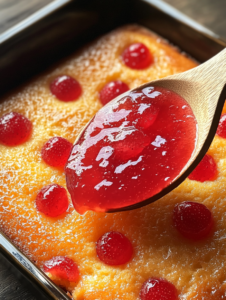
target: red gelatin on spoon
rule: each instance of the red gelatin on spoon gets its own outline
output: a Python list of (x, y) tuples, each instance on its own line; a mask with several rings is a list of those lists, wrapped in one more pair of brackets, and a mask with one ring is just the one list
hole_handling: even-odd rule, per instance
[(24, 116), (20, 114), (15, 112), (11, 112), (2, 116), (0, 119), (0, 143), (1, 143), (7, 146), (16, 146), (22, 144), (28, 140), (30, 138), (32, 130), (32, 125), (31, 121)]
[(67, 257), (63, 256), (58, 256), (54, 257), (48, 261), (46, 261), (43, 267), (44, 271), (60, 278), (60, 279), (67, 280), (71, 282), (75, 282), (78, 281), (79, 277), (79, 272), (77, 264), (71, 259)]
[(135, 130), (129, 134), (127, 138), (127, 142), (125, 144), (124, 139), (120, 140), (120, 136), (121, 138), (125, 132), (119, 132), (118, 136), (119, 140), (118, 141), (114, 143), (114, 149), (115, 157), (122, 161), (128, 161), (128, 160), (138, 156), (144, 149), (146, 147), (150, 144), (151, 141), (148, 135), (145, 135), (142, 131), (136, 130)]
[(207, 237), (210, 233), (212, 229), (214, 224), (212, 214), (208, 208), (204, 205), (200, 203), (192, 202), (183, 202), (175, 206), (173, 214), (173, 223), (176, 229), (185, 237), (192, 240), (200, 240)]
[(140, 292), (140, 299), (143, 300), (178, 300), (178, 294), (177, 290), (173, 284), (164, 279), (160, 278), (149, 278), (143, 285)]
[[(159, 110), (158, 105), (154, 105), (150, 103), (145, 103), (131, 102), (131, 98), (127, 97), (119, 101), (119, 106), (115, 108), (114, 107), (114, 112), (119, 113), (117, 114), (122, 114), (125, 110), (129, 112), (127, 116), (126, 115), (125, 120), (136, 126), (137, 128), (142, 129), (144, 130), (149, 128), (155, 121), (158, 115)], [(133, 111), (133, 114), (130, 113), (130, 111)]]
[(196, 136), (196, 121), (191, 109), (185, 100), (175, 93), (159, 87), (148, 87), (141, 90), (133, 91), (127, 97), (110, 103), (103, 107), (95, 116), (74, 146), (65, 169), (68, 189), (71, 195), (74, 207), (80, 214), (90, 210), (104, 212), (113, 209), (121, 208), (138, 203), (158, 193), (172, 182), (179, 174), (191, 156), (195, 146)]
[(126, 237), (121, 233), (112, 231), (112, 232), (105, 233), (97, 242), (96, 244), (96, 248), (97, 254), (100, 260), (106, 264), (111, 265), (121, 265), (126, 263), (130, 261), (132, 257), (133, 251), (132, 245), (128, 238)]

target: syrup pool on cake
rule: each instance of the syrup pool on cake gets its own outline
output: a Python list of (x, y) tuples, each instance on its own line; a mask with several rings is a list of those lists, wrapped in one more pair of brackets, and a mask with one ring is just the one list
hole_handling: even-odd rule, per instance
[(88, 210), (104, 212), (113, 209), (121, 208), (138, 203), (160, 192), (178, 176), (194, 151), (196, 139), (196, 120), (190, 107), (184, 99), (172, 91), (158, 87), (146, 87), (142, 89), (130, 92), (128, 96), (108, 104), (99, 111), (90, 123), (74, 146), (65, 169), (68, 189), (71, 195), (73, 204), (76, 210), (82, 214)]

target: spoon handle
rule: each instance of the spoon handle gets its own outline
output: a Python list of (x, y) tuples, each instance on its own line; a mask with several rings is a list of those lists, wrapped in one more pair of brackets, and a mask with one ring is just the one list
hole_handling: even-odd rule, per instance
[(216, 99), (216, 91), (218, 91), (218, 96), (219, 94), (226, 82), (226, 48), (206, 62), (195, 68), (181, 74), (180, 79), (184, 80), (198, 83), (199, 87), (203, 86), (202, 87), (204, 93), (208, 90), (209, 92), (213, 92)]

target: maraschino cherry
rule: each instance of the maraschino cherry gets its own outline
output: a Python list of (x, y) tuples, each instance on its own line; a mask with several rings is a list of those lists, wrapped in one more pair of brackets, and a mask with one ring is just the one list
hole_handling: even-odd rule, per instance
[(71, 282), (75, 282), (78, 281), (79, 277), (79, 272), (77, 264), (71, 259), (67, 257), (63, 256), (56, 256), (49, 260), (45, 262), (45, 263), (43, 267), (44, 271), (60, 278), (60, 279), (67, 280)]
[(123, 234), (119, 232), (112, 231), (107, 233), (106, 233), (102, 236), (99, 239), (96, 244), (96, 248), (97, 254), (100, 260), (106, 264), (109, 265), (121, 265), (126, 263), (130, 261), (132, 257), (133, 252), (133, 248), (131, 243), (128, 238), (123, 235)]
[(151, 278), (144, 282), (144, 283), (141, 289), (140, 294), (140, 299), (143, 300), (178, 300), (178, 294), (177, 290), (173, 284), (164, 279), (160, 278)]
[(226, 138), (226, 114), (223, 114), (220, 119), (216, 134), (221, 137), (224, 138)]
[(30, 138), (32, 130), (32, 125), (31, 121), (24, 116), (16, 112), (12, 112), (2, 116), (0, 119), (0, 143), (1, 143), (7, 146), (16, 146), (22, 144), (28, 140)]
[(67, 140), (61, 137), (53, 137), (46, 142), (42, 148), (41, 152), (41, 156), (44, 161), (49, 165), (55, 167), (64, 167), (70, 154), (73, 144), (71, 143)]
[(69, 204), (67, 193), (64, 187), (61, 186), (57, 184), (51, 184), (46, 186), (41, 189), (36, 197), (36, 207), (38, 211), (50, 217), (56, 217), (61, 215), (66, 212), (67, 209)]
[(122, 54), (122, 59), (125, 65), (130, 68), (135, 69), (143, 69), (147, 68), (152, 64), (154, 60), (152, 55), (147, 47), (142, 43), (134, 43), (127, 47)]
[(112, 81), (108, 83), (104, 86), (100, 92), (100, 95), (99, 95), (101, 103), (104, 105), (111, 101), (113, 99), (125, 92), (129, 90), (129, 89), (128, 85), (123, 82), (119, 80), (115, 80), (117, 81)]
[(50, 85), (50, 89), (52, 94), (58, 99), (65, 102), (68, 102), (76, 100), (79, 98), (82, 92), (82, 90), (81, 86), (78, 81), (71, 77), (67, 75), (61, 75), (63, 76), (59, 76), (52, 81)]
[(174, 226), (178, 231), (182, 235), (186, 238), (193, 240), (200, 240), (206, 238), (210, 233), (212, 229), (214, 224), (212, 214), (210, 210), (204, 205), (200, 203), (192, 202), (187, 202), (185, 201), (175, 206), (173, 214), (173, 222)]
[(213, 157), (207, 154), (206, 154), (199, 164), (198, 165), (188, 177), (190, 180), (194, 180), (202, 182), (209, 181), (214, 181), (217, 177), (218, 173), (217, 168), (217, 166)]

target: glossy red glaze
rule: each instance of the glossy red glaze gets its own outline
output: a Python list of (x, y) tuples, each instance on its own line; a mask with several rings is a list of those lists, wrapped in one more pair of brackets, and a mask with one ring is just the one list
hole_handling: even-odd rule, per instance
[(71, 195), (74, 206), (79, 213), (83, 213), (88, 210), (101, 211), (107, 211), (111, 209), (120, 208), (140, 202), (158, 193), (172, 182), (188, 161), (194, 149), (196, 136), (196, 122), (191, 109), (185, 100), (173, 92), (160, 88), (149, 87), (142, 90), (130, 93), (128, 97), (112, 102), (105, 106), (98, 112), (73, 148), (65, 169), (68, 189)]
[[(130, 97), (126, 97), (124, 101), (121, 101), (121, 102), (117, 108), (113, 109), (114, 112), (118, 114), (119, 112), (122, 113), (125, 111), (129, 112), (127, 116), (126, 117), (126, 121), (128, 121), (136, 126), (136, 128), (144, 130), (149, 128), (155, 121), (158, 115), (159, 111), (159, 106), (157, 105), (148, 105), (150, 104), (143, 102), (145, 103), (137, 103), (131, 102), (131, 98)], [(119, 124), (114, 124), (117, 125)]]
[(101, 261), (108, 265), (121, 265), (126, 263), (130, 261), (132, 257), (133, 253), (133, 248), (131, 243), (127, 237), (125, 237), (122, 233), (113, 231), (111, 232), (106, 233), (97, 241), (96, 246), (97, 255)]
[(55, 167), (64, 167), (70, 154), (73, 144), (61, 137), (53, 137), (46, 142), (42, 148), (41, 152), (41, 156), (44, 161), (49, 165)]
[(173, 223), (176, 229), (185, 237), (192, 240), (200, 240), (207, 237), (210, 233), (212, 229), (214, 224), (212, 214), (208, 208), (204, 205), (200, 203), (192, 202), (183, 202), (176, 205), (174, 209), (173, 216)]
[(143, 285), (140, 292), (140, 299), (143, 300), (178, 300), (178, 294), (177, 290), (173, 284), (164, 279), (160, 278), (149, 278)]
[(68, 102), (76, 100), (79, 98), (82, 92), (82, 89), (78, 81), (71, 77), (66, 75), (61, 75), (63, 76), (59, 76), (52, 81), (50, 85), (50, 89), (52, 94), (58, 99), (65, 102)]
[(1, 143), (7, 146), (16, 146), (22, 144), (27, 141), (30, 137), (32, 132), (32, 124), (29, 119), (28, 119), (24, 116), (20, 114), (15, 112), (11, 112), (2, 116), (0, 119), (0, 143)]
[(101, 103), (104, 105), (123, 93), (129, 90), (129, 89), (128, 85), (123, 82), (119, 80), (115, 81), (113, 81), (106, 84), (100, 92), (100, 95), (99, 95)]
[(214, 181), (217, 177), (218, 173), (217, 166), (212, 156), (206, 154), (199, 164), (198, 165), (188, 177), (190, 180), (194, 180), (202, 182), (209, 181)]
[(66, 212), (67, 209), (69, 204), (67, 193), (64, 187), (61, 186), (56, 184), (51, 184), (42, 188), (39, 192), (36, 197), (36, 207), (38, 211), (50, 217), (56, 217)]
[(74, 282), (78, 281), (79, 277), (79, 272), (77, 264), (71, 259), (67, 257), (63, 256), (57, 256), (50, 259), (51, 260), (45, 262), (44, 267), (43, 265), (44, 272), (52, 274), (53, 276), (57, 276), (59, 278), (73, 282)]
[(130, 68), (135, 69), (143, 69), (147, 68), (152, 64), (154, 60), (152, 55), (149, 50), (144, 44), (140, 43), (134, 43), (127, 47), (122, 54), (122, 59), (125, 65)]
[(216, 134), (221, 137), (224, 138), (226, 138), (226, 114), (223, 114), (220, 119)]

